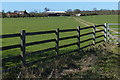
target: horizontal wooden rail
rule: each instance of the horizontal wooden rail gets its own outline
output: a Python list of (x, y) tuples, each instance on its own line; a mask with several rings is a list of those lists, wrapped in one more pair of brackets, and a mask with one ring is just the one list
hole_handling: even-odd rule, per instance
[(88, 32), (90, 33), (81, 34), (80, 37), (91, 34), (93, 34), (93, 32)]
[(21, 66), (21, 64), (14, 66), (4, 69), (2, 69), (2, 73), (4, 73), (12, 70), (12, 69), (16, 70), (14, 69), (22, 67)]
[(66, 29), (62, 30), (59, 30), (59, 32), (66, 32), (77, 31), (77, 29)]
[(76, 42), (74, 43), (73, 43), (65, 45), (59, 46), (59, 48), (64, 48), (70, 46), (77, 45), (77, 42)]
[(63, 40), (70, 39), (77, 38), (77, 36), (71, 36), (67, 37), (59, 38), (59, 40)]
[(15, 55), (17, 56), (12, 56), (7, 58), (3, 58), (2, 60), (3, 62), (6, 61), (13, 59), (21, 59), (21, 55)]
[(38, 62), (46, 60), (55, 58), (61, 56), (72, 53), (78, 51), (77, 49), (64, 53), (55, 55), (56, 56), (45, 57), (47, 58), (40, 59), (27, 63), (28, 66), (30, 66)]
[(28, 43), (26, 43), (26, 46), (30, 46), (33, 45), (46, 43), (55, 41), (55, 39), (51, 39), (47, 40), (39, 41)]
[(120, 34), (120, 32), (110, 31), (111, 34)]
[(101, 41), (97, 41), (96, 44), (103, 42), (105, 41), (103, 40), (99, 40)]
[(103, 36), (105, 35), (101, 35), (99, 36), (94, 37), (96, 38), (105, 37)]
[(87, 45), (79, 49), (83, 49), (91, 46), (95, 44), (92, 44), (94, 43)]
[(55, 50), (57, 48), (53, 47), (52, 48), (48, 48), (46, 49), (33, 52), (26, 54), (26, 56), (29, 56), (34, 54), (38, 54), (48, 51)]
[(120, 25), (120, 23), (108, 23), (108, 25)]
[(96, 25), (96, 27), (99, 27), (103, 26), (104, 27), (106, 25)]
[[(20, 59), (21, 62), (22, 60), (22, 64), (18, 65), (19, 66), (23, 66), (25, 67), (33, 64), (40, 61), (54, 58), (60, 56), (67, 54), (71, 54), (70, 53), (78, 51), (79, 54), (79, 51), (83, 49), (91, 46), (104, 41), (105, 40), (103, 40), (96, 42), (96, 39), (104, 36), (104, 39), (106, 39), (106, 36), (104, 35), (96, 36), (96, 34), (97, 32), (101, 32), (104, 31), (104, 34), (108, 34), (107, 33), (105, 30), (101, 30), (97, 31), (96, 26), (97, 27), (102, 26), (104, 26), (106, 30), (106, 26), (104, 25), (96, 25), (94, 26), (90, 26), (82, 28), (80, 28), (80, 26), (76, 28), (78, 29), (69, 29), (59, 30), (61, 29), (47, 31), (33, 32), (27, 32), (27, 34), (25, 30), (21, 30), (23, 31), (21, 33), (13, 34), (0, 35), (1, 38), (7, 38), (16, 37), (20, 37), (21, 39), (21, 44), (12, 45), (10, 46), (0, 47), (1, 51), (4, 50), (12, 49), (17, 48), (21, 48), (21, 55), (14, 56), (2, 59), (4, 62), (10, 59)], [(27, 43), (26, 44), (27, 40), (26, 42), (26, 37), (32, 35), (50, 34), (53, 33), (56, 35), (56, 39), (50, 39), (46, 40), (38, 41)], [(46, 43), (50, 43), (48, 42), (54, 42), (57, 44), (54, 47), (45, 49), (32, 52), (28, 53), (26, 51), (26, 47), (29, 46), (40, 44)], [(56, 54), (55, 56), (51, 56), (41, 59), (36, 60), (31, 62), (26, 62), (26, 57), (37, 54), (43, 53), (49, 51), (53, 51), (51, 50), (55, 50)], [(67, 52), (60, 54), (59, 53), (60, 50), (58, 49), (67, 47), (72, 46), (74, 46), (72, 45), (77, 45), (78, 47), (77, 49)], [(70, 31), (74, 31), (78, 32), (76, 33), (77, 35), (74, 34), (73, 36), (64, 37), (60, 38), (59, 35), (60, 37), (60, 32), (72, 32)], [(70, 39), (74, 39), (72, 38), (77, 38), (76, 41), (78, 41), (73, 43), (62, 45), (60, 47), (60, 41)], [(88, 34), (93, 34), (93, 38), (91, 38), (81, 41), (80, 37), (81, 38), (83, 36), (90, 35)], [(91, 41), (89, 40), (93, 40), (93, 43), (82, 47), (81, 48), (80, 43), (83, 43), (87, 41)], [(90, 32), (82, 34), (81, 33), (80, 31), (85, 29), (89, 29), (89, 28), (93, 29), (93, 32)], [(12, 67), (7, 69), (10, 70), (11, 68), (15, 68), (17, 66), (13, 67), (15, 66)]]
[(26, 33), (27, 37), (29, 35), (37, 35), (44, 34), (55, 33), (55, 30), (50, 30), (52, 31), (46, 31), (34, 32), (30, 32)]
[[(41, 53), (46, 51), (55, 50), (55, 47), (51, 48), (46, 49), (33, 52), (25, 54), (27, 55), (25, 56), (29, 56), (35, 54)], [(12, 56), (7, 58), (3, 58), (2, 61), (7, 61), (13, 59), (21, 59), (21, 55), (15, 55), (17, 56)]]
[(15, 33), (17, 34), (12, 34), (0, 35), (0, 38), (7, 38), (16, 37), (20, 37), (20, 33)]
[(80, 28), (80, 30), (88, 29), (93, 27), (94, 26), (90, 26), (88, 27)]
[(96, 33), (100, 32), (104, 32), (104, 30), (98, 30), (100, 31), (96, 31)]
[(120, 38), (115, 36), (115, 35), (108, 34), (110, 35), (108, 36), (112, 39), (120, 40)]
[(5, 50), (17, 48), (21, 47), (21, 45), (20, 44), (16, 44), (16, 45), (7, 46), (3, 47), (0, 47), (0, 50), (3, 50), (1, 51)]
[(87, 39), (79, 42), (82, 43), (89, 41), (94, 39), (92, 38), (88, 38), (90, 39)]

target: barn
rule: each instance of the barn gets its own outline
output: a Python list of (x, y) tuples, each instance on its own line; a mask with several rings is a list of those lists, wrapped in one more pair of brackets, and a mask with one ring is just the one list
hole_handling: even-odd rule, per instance
[(46, 11), (45, 13), (49, 14), (47, 15), (50, 16), (65, 16), (66, 12), (64, 11)]

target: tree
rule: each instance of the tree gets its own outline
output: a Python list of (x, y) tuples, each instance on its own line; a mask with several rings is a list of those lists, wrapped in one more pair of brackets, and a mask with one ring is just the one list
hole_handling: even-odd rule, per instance
[(18, 11), (19, 10), (15, 10), (14, 13), (17, 13)]
[(97, 11), (97, 8), (93, 8), (93, 11)]
[(6, 12), (9, 13), (11, 13), (11, 11)]
[(38, 13), (38, 11), (36, 10), (34, 10), (34, 13)]
[(6, 14), (4, 10), (2, 10), (2, 15), (1, 15), (3, 18), (6, 17)]
[(2, 13), (5, 13), (4, 9), (3, 11), (2, 9)]
[(76, 14), (77, 14), (81, 12), (79, 9), (76, 9), (72, 12)]
[(65, 12), (72, 12), (72, 9), (69, 9)]
[(50, 9), (46, 7), (45, 9), (44, 7), (45, 12), (50, 11)]

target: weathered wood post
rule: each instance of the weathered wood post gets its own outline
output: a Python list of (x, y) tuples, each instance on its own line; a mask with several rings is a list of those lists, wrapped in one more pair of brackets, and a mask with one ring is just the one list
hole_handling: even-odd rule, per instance
[(93, 25), (93, 45), (97, 44), (96, 43), (96, 25)]
[(21, 33), (21, 53), (22, 63), (25, 68), (26, 65), (26, 43), (25, 30), (22, 30)]
[(107, 42), (107, 23), (104, 23), (104, 41)]
[[(60, 28), (56, 29), (56, 55), (59, 54), (59, 29)], [(55, 63), (55, 78), (58, 78), (58, 65), (59, 67), (58, 63), (59, 65), (59, 60), (56, 60)]]
[(78, 42), (77, 40), (78, 44), (77, 43), (78, 46), (78, 54), (80, 51), (80, 26), (78, 26), (77, 29), (77, 36)]
[(56, 54), (59, 54), (59, 29), (60, 28), (56, 29), (56, 38), (57, 36), (56, 41)]

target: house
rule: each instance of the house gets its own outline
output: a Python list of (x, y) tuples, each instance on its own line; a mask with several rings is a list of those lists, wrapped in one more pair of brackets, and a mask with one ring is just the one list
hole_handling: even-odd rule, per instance
[(10, 18), (11, 17), (26, 17), (30, 15), (25, 11), (27, 10), (24, 11), (12, 12), (6, 13), (6, 16)]
[(18, 11), (17, 14), (22, 15), (28, 14), (26, 10), (24, 11)]
[(18, 17), (18, 14), (16, 13), (6, 13), (6, 16), (10, 18), (11, 17)]
[(64, 11), (48, 11), (44, 12), (49, 15), (47, 16), (64, 16), (66, 12)]

